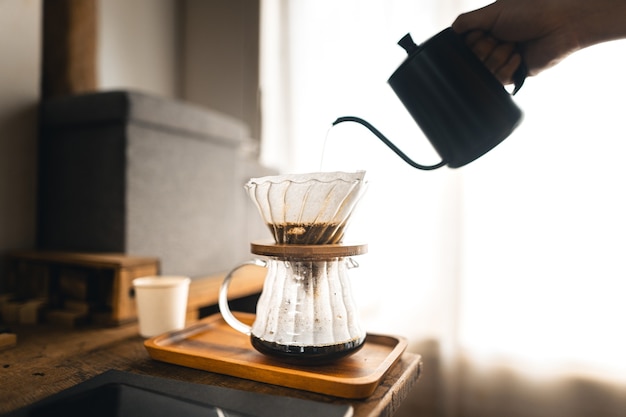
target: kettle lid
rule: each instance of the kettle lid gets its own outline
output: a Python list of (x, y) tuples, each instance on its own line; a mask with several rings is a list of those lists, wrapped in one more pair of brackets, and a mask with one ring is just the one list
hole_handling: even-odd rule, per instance
[(416, 53), (420, 50), (420, 48), (413, 40), (410, 34), (411, 33), (408, 33), (398, 41), (398, 45), (400, 45), (407, 53), (410, 56)]

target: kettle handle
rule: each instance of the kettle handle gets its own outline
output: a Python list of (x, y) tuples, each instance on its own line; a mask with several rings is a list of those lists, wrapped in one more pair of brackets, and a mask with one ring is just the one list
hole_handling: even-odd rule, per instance
[(331, 124), (334, 126), (343, 122), (355, 122), (362, 125), (368, 129), (392, 150), (406, 162), (413, 167), (422, 170), (433, 170), (441, 167), (447, 164), (445, 160), (435, 165), (426, 166), (416, 163), (405, 154), (370, 123), (358, 117), (352, 116), (343, 116), (345, 117), (340, 117)]
[(514, 95), (520, 90), (527, 76), (528, 72), (527, 67), (523, 59), (520, 64), (516, 70), (513, 75), (514, 88), (511, 94)]

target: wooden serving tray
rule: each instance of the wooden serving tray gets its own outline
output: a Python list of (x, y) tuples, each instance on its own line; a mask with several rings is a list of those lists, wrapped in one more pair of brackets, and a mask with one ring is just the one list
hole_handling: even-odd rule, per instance
[[(151, 357), (156, 360), (241, 378), (345, 398), (366, 398), (372, 394), (387, 371), (395, 363), (406, 348), (407, 342), (405, 338), (372, 334), (368, 334), (363, 347), (352, 355), (327, 365), (313, 366), (302, 366), (287, 364), (258, 352), (251, 345), (249, 337), (231, 328), (218, 313), (201, 320), (182, 330), (167, 333), (147, 339), (144, 344)], [(256, 316), (248, 313), (235, 313), (242, 322), (251, 324)]]

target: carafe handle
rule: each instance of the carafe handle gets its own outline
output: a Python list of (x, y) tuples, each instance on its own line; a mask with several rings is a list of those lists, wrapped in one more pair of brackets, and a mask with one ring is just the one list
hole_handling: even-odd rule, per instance
[(231, 311), (228, 302), (228, 289), (234, 273), (241, 268), (250, 265), (265, 267), (267, 263), (265, 261), (258, 259), (255, 259), (243, 262), (231, 270), (225, 277), (220, 287), (219, 294), (219, 309), (222, 316), (226, 323), (236, 330), (247, 335), (251, 335), (251, 326), (243, 323), (236, 318)]

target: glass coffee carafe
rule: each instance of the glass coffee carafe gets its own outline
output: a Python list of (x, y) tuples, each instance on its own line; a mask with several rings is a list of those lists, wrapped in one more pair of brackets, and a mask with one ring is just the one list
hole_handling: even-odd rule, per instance
[[(225, 278), (220, 290), (219, 301), (220, 310), (226, 322), (235, 329), (250, 336), (252, 346), (260, 352), (291, 363), (306, 364), (326, 363), (354, 353), (363, 346), (366, 334), (360, 323), (359, 316), (351, 291), (349, 270), (359, 265), (351, 257), (367, 253), (367, 244), (343, 244), (343, 237), (347, 223), (366, 187), (364, 172), (349, 173), (335, 172), (276, 176), (249, 180), (246, 189), (273, 235), (275, 241), (251, 242), (251, 252), (258, 257), (234, 268)], [(250, 263), (268, 268), (264, 286), (256, 308), (256, 317), (251, 327), (241, 322), (229, 311), (227, 296), (228, 287), (235, 271)]]

